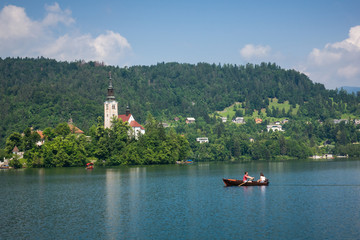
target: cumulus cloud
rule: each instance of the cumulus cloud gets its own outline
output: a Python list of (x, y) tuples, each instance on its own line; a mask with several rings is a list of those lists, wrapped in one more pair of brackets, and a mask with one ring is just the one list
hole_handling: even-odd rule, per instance
[[(12, 5), (5, 6), (0, 12), (0, 53), (2, 57), (35, 57), (42, 56), (52, 58), (59, 60), (74, 61), (72, 60), (102, 61), (108, 64), (117, 65), (122, 65), (128, 62), (128, 59), (131, 55), (131, 46), (126, 38), (115, 32), (109, 31), (94, 37), (89, 34), (78, 34), (70, 32), (70, 27), (74, 25), (75, 21), (70, 10), (62, 10), (58, 3), (45, 6), (46, 16), (40, 21), (33, 20), (28, 17), (24, 8)], [(65, 28), (65, 33), (58, 36), (59, 28)]]
[(70, 25), (74, 23), (75, 23), (75, 21), (71, 16), (71, 11), (67, 9), (68, 10), (62, 10), (57, 2), (53, 5), (46, 5), (45, 8), (47, 12), (47, 14), (43, 21), (41, 22), (46, 26), (55, 25), (59, 23), (62, 23), (66, 25)]
[(308, 73), (313, 81), (323, 83), (328, 88), (334, 88), (344, 86), (360, 86), (360, 24), (359, 26), (355, 26), (350, 29), (348, 38), (342, 41), (333, 43), (329, 43), (324, 46), (324, 48), (320, 49), (315, 48), (309, 55), (303, 70)]
[(271, 50), (270, 46), (255, 45), (251, 44), (246, 44), (240, 51), (240, 53), (243, 58), (247, 60), (259, 59), (263, 58), (268, 57)]

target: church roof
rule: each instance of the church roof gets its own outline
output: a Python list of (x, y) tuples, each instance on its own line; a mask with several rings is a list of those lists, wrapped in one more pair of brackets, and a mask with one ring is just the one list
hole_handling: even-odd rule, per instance
[(131, 116), (131, 114), (125, 115), (127, 114), (122, 114), (124, 115), (118, 115), (118, 119), (120, 119), (124, 122), (129, 122), (129, 120)]
[(140, 129), (144, 130), (144, 127), (134, 120), (134, 122), (133, 120), (130, 124), (130, 126), (134, 128), (137, 127), (142, 128)]
[[(130, 117), (131, 119), (132, 114), (127, 114), (129, 115), (124, 114), (122, 115), (118, 115), (118, 119), (120, 119), (124, 122), (129, 122)], [(138, 127), (142, 129), (143, 131), (144, 129), (144, 127), (134, 120), (133, 120), (129, 123), (130, 127), (134, 128), (137, 127)]]

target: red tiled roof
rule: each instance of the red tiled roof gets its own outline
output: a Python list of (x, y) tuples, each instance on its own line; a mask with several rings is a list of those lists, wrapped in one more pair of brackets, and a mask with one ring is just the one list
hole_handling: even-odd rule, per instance
[(130, 124), (131, 127), (140, 127), (143, 131), (144, 129), (144, 127), (134, 120), (134, 122), (133, 120)]
[(72, 133), (79, 134), (83, 134), (84, 132), (77, 127), (70, 123), (68, 123), (68, 125)]
[(39, 130), (36, 130), (36, 131), (40, 136), (41, 139), (44, 139), (43, 131)]
[(19, 150), (17, 146), (16, 145), (12, 151), (13, 152), (19, 152)]
[(118, 119), (120, 119), (124, 122), (129, 122), (129, 120), (131, 116), (131, 114), (127, 115), (123, 114), (125, 115), (118, 115)]

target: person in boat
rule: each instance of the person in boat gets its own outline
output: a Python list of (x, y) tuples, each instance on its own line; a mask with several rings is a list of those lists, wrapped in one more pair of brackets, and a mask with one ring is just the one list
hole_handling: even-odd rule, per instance
[(244, 184), (246, 182), (253, 182), (250, 180), (252, 180), (255, 178), (250, 176), (249, 177), (248, 172), (245, 172), (245, 176), (244, 174), (243, 179)]
[(258, 182), (263, 183), (267, 180), (266, 179), (263, 173), (261, 171), (259, 180), (256, 181)]

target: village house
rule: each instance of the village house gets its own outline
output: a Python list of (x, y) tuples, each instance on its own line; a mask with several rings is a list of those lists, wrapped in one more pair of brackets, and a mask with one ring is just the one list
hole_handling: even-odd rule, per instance
[(39, 134), (40, 138), (40, 140), (36, 142), (36, 145), (39, 146), (43, 145), (45, 142), (45, 138), (43, 132), (44, 131), (38, 130), (35, 131)]
[(191, 117), (187, 117), (185, 122), (188, 124), (193, 123), (195, 123), (195, 118)]
[(0, 167), (1, 169), (5, 169), (9, 168), (9, 160), (8, 159), (4, 159), (6, 158), (4, 157), (3, 161), (0, 161)]
[(84, 134), (84, 132), (74, 125), (73, 122), (72, 118), (70, 118), (68, 122), (68, 125), (70, 129), (72, 134)]
[(255, 123), (257, 124), (261, 124), (263, 120), (260, 118), (255, 118)]
[(288, 122), (290, 120), (287, 119), (285, 119), (280, 122), (283, 124), (284, 124)]
[(338, 123), (344, 122), (346, 125), (348, 122), (348, 120), (346, 119), (333, 119), (333, 123), (336, 124), (340, 124)]
[(270, 130), (275, 131), (285, 131), (281, 128), (283, 127), (279, 124), (274, 124), (270, 125), (267, 125), (267, 131), (269, 132)]
[(12, 153), (19, 156), (19, 158), (23, 158), (24, 152), (20, 152), (17, 146), (15, 146), (12, 151)]
[(200, 143), (208, 143), (209, 142), (208, 137), (198, 137), (200, 138), (196, 138), (196, 141)]
[(235, 123), (238, 124), (244, 124), (245, 122), (243, 117), (237, 117), (233, 120), (231, 121)]
[(226, 123), (227, 121), (227, 117), (220, 117), (223, 123)]
[(359, 125), (360, 123), (360, 119), (355, 119), (354, 122), (355, 125)]

